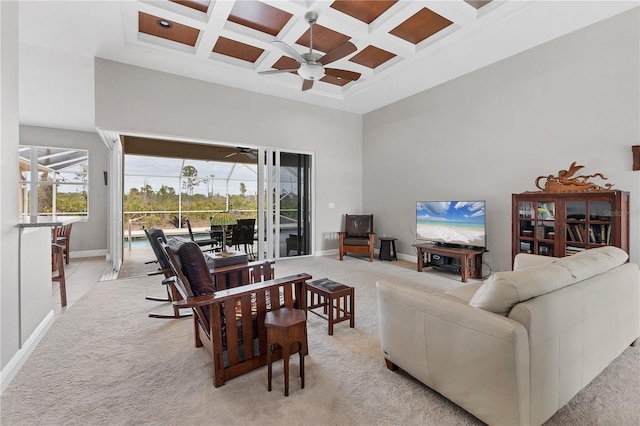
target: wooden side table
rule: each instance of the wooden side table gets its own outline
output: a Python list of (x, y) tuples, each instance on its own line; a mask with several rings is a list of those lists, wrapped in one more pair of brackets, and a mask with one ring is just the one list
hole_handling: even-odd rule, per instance
[[(306, 320), (306, 316), (305, 311), (301, 309), (285, 308), (274, 310), (266, 313), (264, 324), (267, 330), (267, 354), (268, 376), (268, 391), (272, 390), (272, 355), (274, 350), (281, 349), (284, 366), (284, 395), (288, 397), (289, 391), (289, 358), (292, 353), (298, 352), (300, 359), (300, 366), (301, 388), (304, 388), (304, 356), (307, 351)], [(291, 351), (291, 347), (296, 343), (298, 346), (297, 350)]]
[(379, 260), (386, 260), (390, 261), (395, 260), (397, 261), (397, 256), (395, 242), (398, 238), (390, 237), (380, 237), (380, 243)]

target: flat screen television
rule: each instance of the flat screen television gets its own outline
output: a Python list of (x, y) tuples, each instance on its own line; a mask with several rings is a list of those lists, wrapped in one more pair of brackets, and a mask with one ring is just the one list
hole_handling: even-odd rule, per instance
[(456, 246), (486, 248), (485, 201), (417, 201), (416, 206), (416, 239), (441, 244)]

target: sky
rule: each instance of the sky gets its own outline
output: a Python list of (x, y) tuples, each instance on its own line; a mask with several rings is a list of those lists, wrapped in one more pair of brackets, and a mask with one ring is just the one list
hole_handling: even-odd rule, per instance
[[(197, 177), (206, 180), (194, 188), (194, 194), (200, 194), (207, 195), (207, 191), (222, 194), (240, 194), (240, 182), (245, 184), (247, 191), (247, 195), (255, 195), (257, 191), (257, 165), (249, 165), (238, 163), (228, 163), (155, 157), (149, 157), (133, 155), (125, 155), (125, 192), (129, 192), (130, 188), (142, 188), (147, 182), (154, 191), (158, 191), (162, 185), (172, 187), (178, 192), (180, 183), (179, 176), (183, 166), (194, 166), (197, 171)], [(229, 187), (227, 191), (227, 178)]]
[(457, 201), (435, 202), (426, 202), (417, 202), (416, 213), (418, 220), (425, 221), (467, 222), (481, 223), (484, 221), (485, 209), (485, 201)]

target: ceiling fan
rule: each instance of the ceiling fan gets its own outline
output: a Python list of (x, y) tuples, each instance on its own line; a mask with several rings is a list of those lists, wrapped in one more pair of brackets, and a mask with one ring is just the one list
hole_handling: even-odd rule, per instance
[(313, 27), (318, 18), (318, 14), (312, 11), (305, 13), (305, 20), (310, 24), (310, 35), (309, 52), (300, 54), (292, 47), (279, 39), (272, 42), (276, 45), (288, 55), (294, 58), (299, 64), (298, 68), (262, 71), (258, 74), (270, 74), (290, 72), (296, 72), (304, 79), (302, 88), (303, 92), (312, 88), (315, 80), (320, 80), (323, 76), (328, 75), (341, 79), (354, 81), (360, 78), (361, 74), (353, 71), (330, 68), (323, 67), (330, 63), (338, 60), (356, 51), (357, 47), (352, 42), (347, 42), (323, 55), (313, 52)]
[(254, 153), (252, 149), (248, 148), (241, 147), (237, 147), (234, 151), (224, 156), (226, 157), (224, 158), (228, 158), (233, 156), (237, 154), (242, 154), (253, 160), (257, 158), (255, 153)]

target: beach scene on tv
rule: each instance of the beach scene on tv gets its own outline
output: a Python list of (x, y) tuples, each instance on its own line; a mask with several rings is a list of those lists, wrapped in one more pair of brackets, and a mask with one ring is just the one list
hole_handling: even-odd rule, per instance
[(447, 201), (445, 202), (417, 202), (416, 208), (417, 228), (417, 239), (435, 242), (481, 247), (485, 247), (485, 201)]

